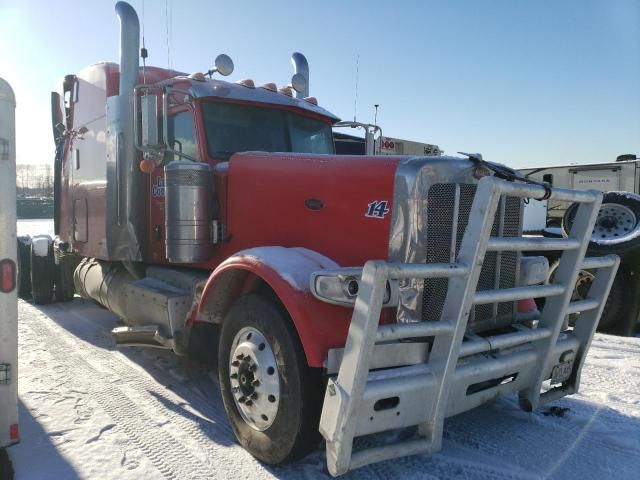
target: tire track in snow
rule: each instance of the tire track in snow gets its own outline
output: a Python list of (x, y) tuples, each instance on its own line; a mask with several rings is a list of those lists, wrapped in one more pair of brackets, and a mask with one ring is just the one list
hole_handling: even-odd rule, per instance
[[(103, 330), (103, 338), (99, 338), (101, 348), (80, 340), (55, 322), (51, 322), (51, 326), (72, 343), (75, 351), (82, 352), (86, 362), (93, 365), (95, 369), (123, 384), (122, 390), (139, 405), (148, 405), (151, 410), (157, 412), (157, 417), (165, 419), (164, 428), (174, 430), (175, 437), (196, 455), (200, 455), (205, 463), (216, 470), (220, 470), (222, 478), (231, 478), (240, 474), (237, 460), (241, 458), (243, 465), (252, 466), (251, 472), (246, 474), (254, 478), (271, 478), (263, 466), (241, 447), (237, 443), (228, 422), (227, 416), (217, 391), (214, 398), (207, 398), (200, 388), (190, 385), (188, 376), (181, 379), (158, 366), (147, 354), (158, 351), (154, 349), (128, 349), (129, 355), (145, 362), (152, 362), (153, 376), (145, 369), (150, 365), (141, 366), (118, 350), (105, 350), (113, 344), (110, 334)], [(73, 311), (63, 308), (60, 304), (47, 308), (46, 314), (53, 317), (57, 314), (63, 314), (68, 317), (69, 313), (80, 322), (95, 323)], [(161, 385), (178, 397), (175, 402), (166, 396), (168, 392), (157, 389)], [(210, 386), (216, 388), (209, 378)], [(178, 357), (170, 356), (177, 361)], [(231, 446), (220, 445), (220, 442)]]
[[(284, 479), (329, 477), (325, 466), (324, 447), (297, 463), (275, 467), (264, 467), (236, 444), (234, 450), (217, 445), (211, 436), (219, 436), (222, 430), (226, 434), (224, 440), (235, 443), (235, 438), (228, 425), (226, 414), (220, 401), (214, 402), (192, 386), (185, 385), (189, 378), (177, 381), (176, 377), (154, 363), (158, 369), (151, 378), (145, 368), (132, 362), (119, 351), (107, 350), (113, 344), (109, 332), (101, 328), (99, 338), (93, 338), (99, 346), (85, 342), (47, 316), (54, 318), (73, 316), (75, 321), (96, 325), (94, 320), (83, 317), (80, 312), (55, 304), (43, 309), (45, 316), (34, 308), (45, 327), (55, 331), (56, 336), (71, 344), (69, 350), (77, 353), (98, 374), (119, 382), (123, 385), (120, 390), (129, 390), (133, 385), (133, 391), (128, 391), (126, 396), (136, 405), (143, 403), (152, 406), (152, 410), (158, 412), (157, 417), (167, 419), (162, 428), (178, 428), (181, 434), (177, 440), (194, 450), (204, 454), (203, 462), (220, 471), (222, 479), (245, 475), (254, 478), (270, 478), (274, 475)], [(385, 479), (417, 472), (424, 478), (426, 465), (430, 470), (427, 478), (448, 477), (448, 472), (455, 471), (459, 477), (479, 480), (500, 479), (522, 479), (526, 476), (479, 462), (461, 461), (440, 455), (406, 457), (393, 462), (384, 462), (365, 467), (349, 473), (348, 477), (355, 479)], [(167, 405), (168, 399), (155, 392), (158, 388), (158, 381), (164, 385), (171, 384), (171, 391), (184, 399), (188, 399), (189, 404), (207, 417), (198, 422), (186, 419), (182, 414), (175, 413), (171, 408), (184, 408), (181, 404)], [(383, 444), (384, 434), (356, 440), (356, 448), (367, 448)], [(155, 350), (129, 351), (131, 357), (150, 357)], [(211, 425), (207, 418), (213, 419), (216, 425)], [(246, 457), (238, 463), (238, 455)], [(240, 462), (248, 468), (238, 468)], [(113, 399), (115, 405), (121, 401)], [(154, 359), (144, 358), (146, 362)], [(136, 444), (146, 454), (145, 450)]]
[[(114, 421), (117, 425), (146, 456), (157, 469), (167, 478), (207, 479), (212, 478), (228, 478), (227, 471), (218, 476), (212, 463), (206, 463), (197, 457), (179, 441), (162, 427), (124, 393), (120, 388), (109, 382), (100, 381), (103, 375), (95, 369), (81, 356), (77, 355), (73, 339), (59, 327), (60, 332), (54, 332), (55, 325), (46, 325), (48, 319), (33, 308), (33, 315), (24, 315), (23, 320), (28, 318), (28, 327), (48, 346), (47, 350), (56, 361), (63, 365), (68, 365), (75, 375), (70, 378), (76, 388), (84, 388), (90, 396)], [(163, 411), (158, 416), (167, 414), (169, 412)]]

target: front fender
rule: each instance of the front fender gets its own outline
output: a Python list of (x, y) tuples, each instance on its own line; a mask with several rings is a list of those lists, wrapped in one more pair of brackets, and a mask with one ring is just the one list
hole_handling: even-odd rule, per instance
[[(254, 276), (265, 282), (275, 293), (287, 311), (293, 322), (299, 337), (309, 365), (313, 367), (321, 367), (330, 348), (344, 347), (353, 310), (320, 301), (314, 297), (309, 288), (310, 273), (318, 270), (339, 268), (337, 264), (328, 258), (316, 252), (303, 248), (289, 248), (273, 246), (249, 249), (237, 253), (218, 266), (211, 274), (203, 290), (198, 308), (199, 317), (222, 317), (237, 298), (248, 290), (239, 285), (248, 285), (247, 276)], [(224, 281), (238, 278), (243, 273), (241, 281)]]

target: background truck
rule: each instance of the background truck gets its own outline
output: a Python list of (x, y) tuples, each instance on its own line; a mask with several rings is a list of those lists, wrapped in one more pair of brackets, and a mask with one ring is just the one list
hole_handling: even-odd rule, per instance
[[(113, 330), (113, 339), (120, 345), (147, 345), (205, 358), (216, 356), (221, 394), (232, 428), (240, 444), (260, 460), (274, 465), (304, 456), (325, 437), (328, 469), (334, 476), (372, 462), (441, 449), (444, 419), (504, 394), (518, 393), (522, 409), (529, 410), (578, 390), (581, 368), (618, 264), (618, 257), (584, 258), (585, 248), (602, 198), (599, 192), (552, 189), (515, 179), (513, 171), (473, 156), (462, 158), (438, 156), (336, 156), (331, 127), (339, 120), (309, 96), (309, 67), (303, 55), (293, 54), (294, 73), (290, 86), (256, 85), (249, 79), (235, 83), (138, 64), (139, 28), (136, 12), (124, 1), (115, 5), (121, 24), (120, 64), (101, 63), (64, 78), (59, 92), (52, 95), (56, 150), (56, 239), (48, 256), (56, 274), (40, 275), (49, 267), (32, 256), (32, 289), (39, 289), (38, 301), (71, 300), (75, 291), (104, 305), (128, 324)], [(532, 239), (522, 236), (522, 199), (532, 196), (581, 203), (569, 239)], [(353, 450), (354, 438), (418, 425), (415, 437), (390, 437), (387, 445)], [(590, 296), (577, 304), (565, 286), (574, 283), (580, 267), (598, 270)], [(542, 285), (548, 266), (545, 258), (522, 255), (523, 250), (564, 250), (553, 284)], [(232, 72), (232, 60), (221, 55), (207, 76)], [(581, 311), (575, 328), (563, 328), (566, 314)], [(547, 298), (541, 313), (532, 306), (531, 298)]]
[(19, 441), (17, 384), (18, 362), (17, 297), (16, 282), (16, 200), (15, 131), (15, 98), (12, 88), (4, 79), (0, 78), (0, 478), (11, 478), (10, 468), (4, 449)]
[[(334, 130), (333, 134), (336, 154), (359, 155), (401, 155), (424, 156), (441, 156), (444, 152), (436, 145), (423, 143), (382, 136), (382, 130), (378, 125), (366, 124), (354, 121), (342, 121), (334, 124)], [(347, 134), (335, 129), (347, 128), (360, 128), (364, 130), (365, 136), (361, 137)]]

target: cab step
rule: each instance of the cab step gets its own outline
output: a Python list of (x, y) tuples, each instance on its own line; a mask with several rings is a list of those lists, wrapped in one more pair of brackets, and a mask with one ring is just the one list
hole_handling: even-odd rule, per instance
[(131, 326), (117, 327), (112, 330), (112, 336), (116, 344), (124, 346), (143, 346), (160, 348), (165, 349), (173, 349), (175, 345), (174, 340), (163, 335), (160, 330), (160, 327), (156, 325), (145, 325), (143, 326)]

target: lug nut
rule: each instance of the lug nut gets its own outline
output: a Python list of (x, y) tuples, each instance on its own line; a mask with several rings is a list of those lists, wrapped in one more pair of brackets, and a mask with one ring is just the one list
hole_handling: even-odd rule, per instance
[(232, 366), (237, 367), (239, 366), (239, 362), (238, 360), (234, 360), (231, 364)]
[(240, 353), (242, 354), (238, 354), (236, 357), (236, 359), (241, 360), (244, 358), (244, 354)]
[(254, 400), (257, 399), (258, 395), (255, 391), (254, 393), (251, 394), (250, 398)]
[(241, 403), (245, 403), (247, 400), (245, 396), (242, 396), (238, 398), (238, 402)]
[(258, 368), (256, 364), (251, 364), (253, 365), (250, 365), (249, 369), (253, 372), (255, 372)]
[(251, 406), (253, 403), (251, 399), (247, 399), (246, 402), (244, 402), (246, 406)]
[(260, 386), (260, 381), (258, 380), (254, 380), (252, 383), (253, 386), (256, 387)]
[(234, 373), (230, 375), (230, 378), (233, 379), (237, 379), (238, 375), (237, 373)]

